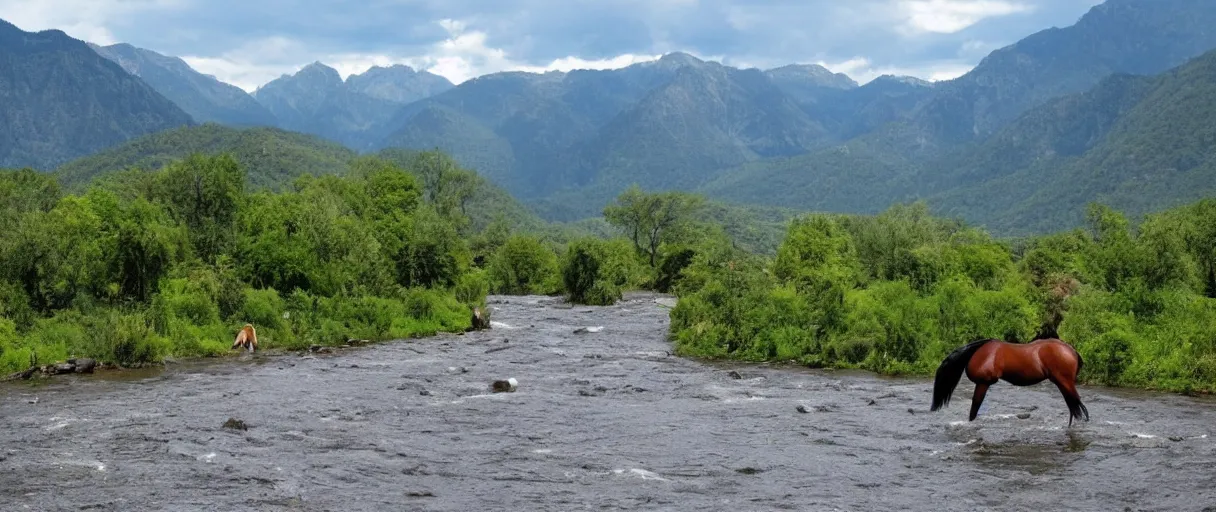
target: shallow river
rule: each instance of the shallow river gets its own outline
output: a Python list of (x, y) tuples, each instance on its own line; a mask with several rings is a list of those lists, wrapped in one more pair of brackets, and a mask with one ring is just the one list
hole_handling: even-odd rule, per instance
[[(62, 377), (44, 384), (0, 383), (0, 510), (512, 510), (1101, 510), (1216, 510), (1216, 400), (1081, 387), (1092, 420), (1069, 429), (1065, 404), (1051, 384), (1019, 389), (1002, 382), (992, 389), (979, 419), (966, 423), (972, 385), (963, 377), (950, 408), (929, 414), (931, 382), (923, 379), (884, 379), (865, 374), (760, 366), (714, 366), (668, 355), (667, 312), (654, 295), (636, 294), (612, 308), (570, 307), (548, 297), (493, 297), (493, 330), (390, 343), (317, 355), (259, 353), (226, 360), (170, 364), (168, 368)], [(519, 384), (514, 393), (490, 393), (490, 382), (513, 377)], [(247, 422), (247, 431), (222, 427), (229, 417)]]

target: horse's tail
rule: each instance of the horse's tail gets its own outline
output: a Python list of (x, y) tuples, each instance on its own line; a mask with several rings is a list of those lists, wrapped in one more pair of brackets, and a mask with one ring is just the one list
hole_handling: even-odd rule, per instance
[(994, 339), (978, 339), (956, 349), (946, 356), (936, 371), (933, 394), (933, 400), (930, 411), (935, 411), (948, 404), (955, 389), (967, 365), (974, 354), (978, 349)]

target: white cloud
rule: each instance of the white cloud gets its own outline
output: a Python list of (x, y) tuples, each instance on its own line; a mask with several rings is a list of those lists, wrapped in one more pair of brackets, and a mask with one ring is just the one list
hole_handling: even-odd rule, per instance
[(1033, 11), (1035, 6), (1003, 0), (900, 0), (898, 6), (902, 14), (906, 19), (903, 30), (913, 33), (927, 33), (952, 34), (963, 30), (985, 19), (1013, 14)]
[(575, 69), (612, 69), (624, 67), (635, 63), (659, 59), (660, 55), (645, 55), (625, 54), (606, 59), (588, 60), (572, 56), (556, 59), (543, 66), (530, 65), (513, 60), (504, 49), (490, 47), (487, 43), (487, 33), (480, 31), (469, 31), (466, 24), (460, 21), (444, 19), (438, 23), (450, 34), (448, 38), (436, 44), (427, 55), (402, 58), (400, 62), (443, 76), (457, 84), (477, 76), (504, 71), (526, 71), (530, 72), (567, 71)]
[(610, 58), (589, 60), (572, 56), (556, 59), (545, 65), (531, 65), (512, 59), (503, 49), (490, 47), (485, 32), (468, 30), (462, 21), (445, 19), (437, 23), (449, 32), (449, 37), (435, 44), (423, 55), (396, 56), (384, 54), (336, 53), (319, 55), (311, 53), (302, 42), (283, 37), (272, 37), (250, 42), (217, 57), (189, 56), (181, 57), (194, 69), (251, 92), (283, 74), (291, 74), (310, 63), (318, 60), (337, 70), (343, 79), (353, 74), (362, 73), (371, 67), (403, 64), (442, 76), (458, 84), (469, 79), (486, 74), (504, 71), (522, 71), (542, 73), (548, 71), (570, 71), (576, 69), (617, 69), (636, 63), (657, 60), (661, 55), (625, 54)]
[(58, 29), (75, 38), (101, 45), (108, 45), (118, 42), (109, 26), (116, 20), (122, 20), (134, 13), (143, 11), (173, 9), (186, 5), (184, 0), (0, 0), (0, 12), (5, 20), (26, 31), (35, 31)]
[(302, 61), (308, 54), (308, 47), (304, 44), (289, 37), (275, 36), (250, 41), (221, 55), (212, 57), (185, 55), (180, 57), (198, 72), (215, 76), (219, 80), (236, 86), (249, 92), (282, 75), (294, 73), (312, 60)]

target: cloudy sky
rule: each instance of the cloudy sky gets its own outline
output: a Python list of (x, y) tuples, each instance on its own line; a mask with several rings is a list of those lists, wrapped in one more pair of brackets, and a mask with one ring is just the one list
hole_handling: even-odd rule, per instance
[(344, 77), (375, 65), (402, 63), (443, 75), (455, 82), (496, 71), (619, 67), (677, 50), (740, 67), (766, 68), (791, 63), (819, 63), (865, 82), (883, 73), (905, 74), (931, 80), (952, 78), (966, 72), (989, 52), (1045, 28), (1071, 25), (1099, 0), (347, 0), (0, 0), (0, 17), (25, 30), (60, 29), (75, 37), (100, 44), (124, 42), (182, 58), (199, 70), (249, 90), (318, 59), (338, 69)]

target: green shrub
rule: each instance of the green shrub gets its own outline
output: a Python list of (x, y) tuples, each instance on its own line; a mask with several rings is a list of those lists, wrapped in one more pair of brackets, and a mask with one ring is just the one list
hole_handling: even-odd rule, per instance
[(559, 287), (558, 279), (559, 271), (556, 253), (534, 236), (512, 235), (490, 257), (487, 268), (491, 285), (491, 291), (496, 294), (511, 295), (549, 294), (556, 292)]
[(639, 267), (631, 246), (626, 243), (607, 241), (591, 238), (583, 238), (574, 241), (569, 245), (562, 266), (562, 275), (567, 297), (572, 303), (590, 305), (611, 305), (622, 298), (622, 293), (625, 288), (639, 279)]

